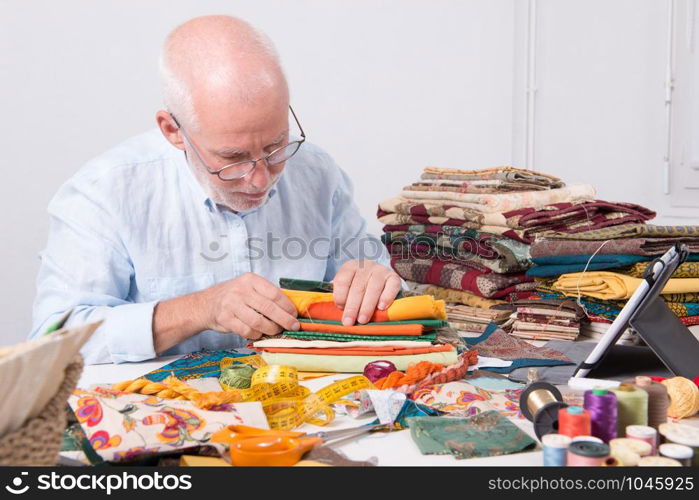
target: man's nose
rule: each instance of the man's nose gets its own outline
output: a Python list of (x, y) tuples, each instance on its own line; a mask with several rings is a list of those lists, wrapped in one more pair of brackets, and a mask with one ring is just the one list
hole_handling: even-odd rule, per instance
[(269, 170), (269, 168), (264, 160), (259, 160), (252, 174), (251, 183), (257, 190), (262, 190), (267, 187), (270, 181), (271, 176)]

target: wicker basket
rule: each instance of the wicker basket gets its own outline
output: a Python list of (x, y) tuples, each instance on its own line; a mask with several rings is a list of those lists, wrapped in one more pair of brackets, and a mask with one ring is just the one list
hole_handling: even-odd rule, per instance
[(65, 377), (57, 392), (38, 416), (27, 421), (21, 428), (0, 437), (0, 466), (47, 466), (56, 465), (64, 431), (67, 424), (65, 408), (68, 398), (75, 388), (83, 368), (83, 359), (79, 354), (75, 360), (66, 368)]

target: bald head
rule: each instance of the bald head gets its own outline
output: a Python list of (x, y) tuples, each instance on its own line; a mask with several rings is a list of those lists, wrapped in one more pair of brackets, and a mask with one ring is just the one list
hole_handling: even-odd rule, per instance
[(167, 37), (161, 54), (160, 67), (164, 102), (167, 109), (175, 115), (184, 126), (193, 129), (204, 127), (208, 121), (226, 119), (221, 113), (259, 104), (274, 102), (281, 106), (288, 104), (288, 87), (276, 52), (269, 38), (242, 20), (228, 16), (205, 16), (192, 19), (174, 29)]

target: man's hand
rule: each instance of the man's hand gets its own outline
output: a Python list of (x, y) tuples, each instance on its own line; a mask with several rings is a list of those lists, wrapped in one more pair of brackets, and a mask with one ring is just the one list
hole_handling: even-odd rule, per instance
[(204, 330), (214, 330), (224, 333), (232, 332), (249, 339), (257, 339), (264, 334), (275, 335), (283, 330), (297, 330), (301, 327), (296, 319), (297, 312), (294, 306), (278, 287), (258, 275), (247, 273), (235, 278), (198, 292), (159, 302), (154, 309), (152, 330), (155, 351), (159, 354)]
[(390, 306), (401, 288), (401, 279), (393, 270), (370, 260), (355, 261), (347, 261), (339, 270), (332, 281), (334, 300), (337, 306), (344, 309), (343, 320), (343, 325), (350, 326), (356, 323), (368, 323), (376, 308), (383, 310)]
[(232, 332), (249, 339), (257, 339), (264, 335), (275, 335), (284, 330), (299, 330), (299, 324), (296, 318), (297, 312), (295, 307), (284, 293), (270, 282), (258, 275), (251, 273), (246, 273), (236, 278), (216, 285), (203, 292), (206, 296), (208, 316), (206, 321), (209, 329), (225, 333)]

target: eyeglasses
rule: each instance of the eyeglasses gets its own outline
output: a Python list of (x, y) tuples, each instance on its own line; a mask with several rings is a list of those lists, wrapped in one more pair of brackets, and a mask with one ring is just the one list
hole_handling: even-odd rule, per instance
[(301, 139), (289, 142), (289, 143), (274, 150), (267, 155), (259, 159), (236, 162), (228, 164), (217, 170), (211, 169), (204, 160), (188, 135), (172, 113), (170, 115), (180, 131), (188, 142), (197, 158), (210, 174), (217, 175), (222, 181), (231, 181), (240, 179), (245, 177), (253, 172), (259, 162), (263, 162), (268, 167), (280, 164), (290, 159), (299, 149), (306, 138), (305, 134), (297, 117), (291, 106), (288, 107), (300, 131)]

